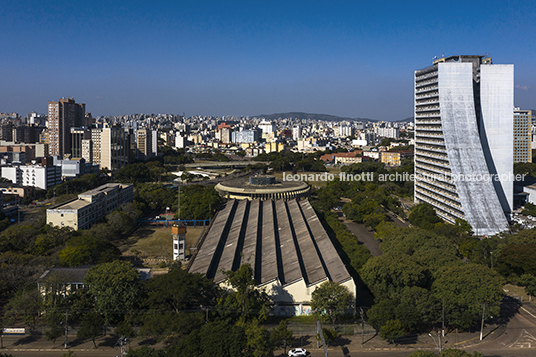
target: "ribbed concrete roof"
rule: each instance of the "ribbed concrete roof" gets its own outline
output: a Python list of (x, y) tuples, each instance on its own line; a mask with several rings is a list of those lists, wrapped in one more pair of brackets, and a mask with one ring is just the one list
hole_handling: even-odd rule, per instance
[(217, 215), (189, 270), (191, 272), (202, 273), (219, 283), (225, 279), (223, 271), (236, 270), (244, 263), (249, 263), (253, 267), (256, 281), (260, 286), (277, 279), (284, 285), (303, 279), (307, 285), (314, 284), (326, 279), (341, 283), (351, 278), (318, 218), (308, 201), (263, 201), (231, 200)]

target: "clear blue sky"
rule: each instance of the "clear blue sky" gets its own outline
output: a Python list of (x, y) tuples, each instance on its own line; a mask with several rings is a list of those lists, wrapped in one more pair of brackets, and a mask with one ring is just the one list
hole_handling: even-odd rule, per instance
[(48, 101), (70, 96), (86, 104), (87, 111), (95, 115), (115, 115), (137, 113), (168, 113), (192, 115), (252, 115), (296, 111), (388, 120), (402, 119), (413, 115), (413, 71), (430, 65), (434, 56), (462, 54), (489, 54), (495, 63), (513, 63), (515, 67), (515, 104), (525, 109), (536, 108), (536, 45), (536, 2), (522, 0), (398, 1), (201, 1), (48, 1), (0, 0), (0, 112), (17, 112), (23, 116), (32, 111), (46, 113)]

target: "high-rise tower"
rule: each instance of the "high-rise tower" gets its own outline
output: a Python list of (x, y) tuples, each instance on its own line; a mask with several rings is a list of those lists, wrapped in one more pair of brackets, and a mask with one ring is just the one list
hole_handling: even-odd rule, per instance
[(71, 128), (83, 126), (85, 122), (85, 104), (75, 102), (74, 98), (63, 98), (56, 102), (48, 102), (48, 119), (49, 141), (49, 151), (50, 155), (63, 157), (66, 154), (71, 154)]
[(454, 222), (458, 218), (464, 219), (470, 224), (477, 235), (492, 235), (508, 228), (507, 216), (511, 210), (513, 202), (513, 65), (493, 65), (490, 57), (481, 56), (452, 56), (433, 61), (433, 65), (415, 72), (415, 202), (429, 202), (441, 217), (450, 222)]
[(531, 147), (532, 141), (532, 110), (522, 110), (518, 108), (515, 108), (514, 113), (514, 162), (519, 162), (528, 163), (532, 162), (532, 151)]

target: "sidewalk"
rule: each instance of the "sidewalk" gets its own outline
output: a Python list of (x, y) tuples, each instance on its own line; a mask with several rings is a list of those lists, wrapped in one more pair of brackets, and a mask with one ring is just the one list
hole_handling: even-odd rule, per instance
[[(74, 352), (89, 351), (114, 351), (115, 354), (119, 354), (120, 350), (119, 345), (117, 345), (117, 337), (112, 335), (107, 335), (96, 339), (97, 348), (95, 349), (93, 342), (90, 340), (79, 340), (73, 335), (68, 335), (67, 349), (64, 348), (64, 337), (58, 338), (55, 344), (51, 341), (47, 340), (44, 336), (33, 336), (29, 335), (21, 336), (13, 336), (5, 335), (3, 338), (3, 348), (0, 352), (6, 353), (18, 351), (56, 351), (60, 354), (69, 350)], [(139, 348), (151, 341), (145, 338), (134, 338), (126, 343), (126, 351), (130, 348)], [(160, 342), (153, 344), (149, 344), (150, 347), (157, 348), (162, 348), (163, 346)]]
[[(364, 334), (364, 344), (362, 344), (362, 335), (342, 335), (328, 347), (329, 356), (356, 356), (360, 351), (406, 351), (410, 352), (418, 349), (437, 350), (437, 345), (428, 334), (414, 335), (407, 336), (392, 344), (382, 340), (379, 335)], [(79, 340), (74, 336), (68, 336), (68, 349), (63, 348), (64, 338), (58, 338), (54, 346), (52, 341), (47, 340), (42, 336), (13, 336), (5, 335), (3, 339), (4, 353), (19, 351), (57, 351), (58, 355), (69, 350), (74, 352), (91, 351), (105, 351), (119, 354), (119, 348), (116, 344), (117, 337), (109, 335), (96, 339), (97, 349), (95, 349), (92, 340)], [(480, 344), (480, 332), (466, 333), (459, 333), (451, 332), (442, 338), (442, 348), (455, 348), (462, 349)], [(319, 355), (323, 350), (322, 345), (318, 349), (315, 336), (303, 335), (305, 336), (295, 336), (295, 341), (293, 347), (304, 347), (315, 355)], [(484, 331), (484, 341), (489, 341), (495, 339), (503, 333), (506, 327), (501, 325), (498, 326), (485, 326)], [(164, 346), (160, 343), (153, 344), (149, 339), (141, 338), (134, 338), (127, 343), (127, 348), (139, 348), (145, 345), (158, 349)], [(274, 356), (283, 356), (283, 348), (275, 351)], [(435, 341), (439, 339), (434, 335)], [(287, 346), (287, 352), (291, 348)]]
[[(361, 335), (345, 335), (341, 336), (328, 347), (329, 356), (345, 357), (352, 356), (357, 356), (359, 352), (368, 351), (406, 351), (409, 353), (416, 350), (425, 350), (434, 351), (438, 349), (438, 336), (432, 334), (436, 342), (427, 334), (411, 335), (401, 339), (396, 344), (387, 342), (381, 339), (380, 335), (368, 334), (364, 334), (364, 344), (361, 343), (363, 339)], [(506, 329), (506, 325), (498, 325), (496, 326), (485, 326), (483, 334), (483, 341), (480, 341), (480, 332), (466, 333), (458, 333), (452, 332), (447, 334), (441, 338), (441, 344), (443, 349), (447, 349), (451, 348), (462, 349), (474, 346), (494, 339), (500, 336)], [(317, 348), (316, 339), (312, 336), (304, 336), (305, 343), (301, 344), (300, 336), (296, 336), (294, 347), (304, 347), (314, 355), (323, 354), (323, 347)], [(283, 349), (275, 351), (274, 356), (284, 356)]]

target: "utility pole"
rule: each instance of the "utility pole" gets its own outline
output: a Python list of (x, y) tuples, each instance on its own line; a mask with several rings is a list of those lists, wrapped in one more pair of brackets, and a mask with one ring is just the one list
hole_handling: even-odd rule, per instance
[(68, 330), (68, 309), (65, 314), (65, 333), (64, 348), (67, 349)]
[(483, 336), (484, 319), (485, 315), (485, 304), (483, 304), (483, 309), (481, 325), (480, 339), (482, 342)]
[(362, 307), (360, 307), (361, 324), (362, 326), (362, 340), (361, 344), (364, 344), (364, 312)]
[(437, 341), (431, 333), (428, 333), (429, 336), (433, 339), (434, 343), (438, 349), (440, 354), (442, 352), (441, 335), (438, 333), (437, 335), (439, 339), (439, 341)]
[(442, 303), (442, 335), (444, 338), (445, 334), (445, 308), (444, 310), (445, 300), (443, 296)]

